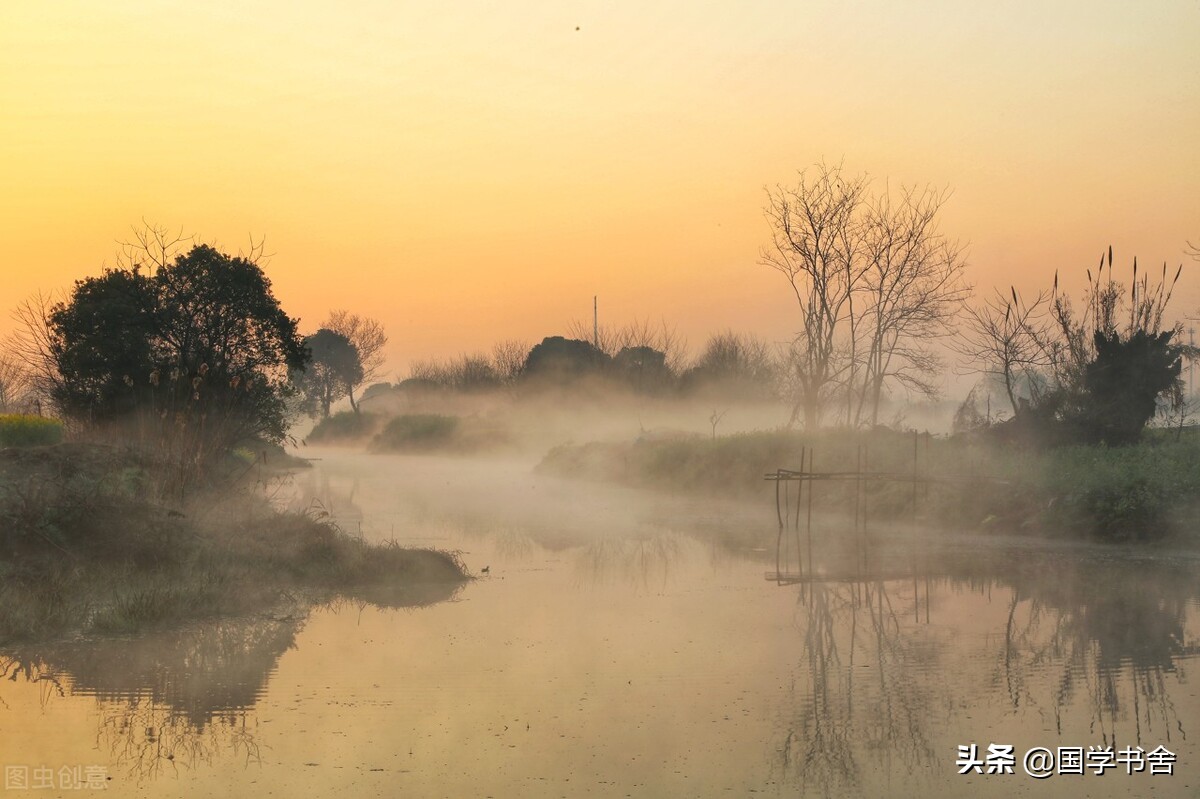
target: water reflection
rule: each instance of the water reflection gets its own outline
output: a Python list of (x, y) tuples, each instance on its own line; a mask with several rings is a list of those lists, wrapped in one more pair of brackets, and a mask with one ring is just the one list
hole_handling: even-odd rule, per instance
[[(1200, 653), (1195, 619), (1200, 586), (1196, 563), (1050, 555), (1043, 552), (1000, 551), (983, 560), (976, 554), (923, 554), (911, 580), (815, 579), (785, 589), (797, 593), (794, 626), (805, 653), (793, 672), (792, 702), (779, 713), (774, 763), (777, 777), (797, 783), (805, 794), (831, 796), (858, 794), (899, 779), (909, 790), (947, 770), (954, 748), (939, 739), (949, 725), (962, 744), (995, 736), (995, 718), (1012, 720), (1010, 737), (1051, 730), (1039, 740), (990, 740), (1026, 745), (1170, 746), (1188, 736), (1187, 719), (1177, 711), (1172, 695), (1185, 680), (1180, 661)], [(1000, 634), (975, 635), (971, 649), (961, 635), (975, 623), (985, 632), (994, 617)]]
[(621, 583), (644, 590), (665, 587), (685, 554), (684, 541), (680, 535), (667, 531), (643, 537), (605, 537), (580, 548), (576, 560), (576, 572), (594, 584)]
[[(1199, 594), (1194, 566), (1166, 563), (1142, 564), (1137, 568), (1112, 560), (1079, 564), (1036, 564), (1015, 577), (1006, 632), (1003, 667), (1010, 700), (1015, 709), (1026, 702), (1054, 708), (1057, 732), (1063, 729), (1063, 711), (1082, 695), (1091, 712), (1090, 724), (1104, 744), (1119, 745), (1170, 742), (1173, 735), (1185, 735), (1184, 725), (1175, 710), (1169, 692), (1179, 659), (1200, 653), (1200, 642), (1188, 639), (1189, 608)], [(1039, 695), (1030, 687), (1031, 677), (1044, 668), (1055, 675), (1049, 696)]]
[[(255, 708), (262, 698), (283, 654), (293, 648), (309, 614), (293, 609), (289, 615), (228, 618), (128, 637), (69, 641), (10, 649), (0, 653), (0, 679), (37, 686), (43, 710), (50, 702), (82, 697), (95, 699), (98, 718), (97, 742), (118, 775), (139, 784), (167, 773), (175, 775), (218, 760), (247, 764), (260, 762), (259, 724)], [(452, 598), (462, 585), (433, 583), (357, 590), (353, 604), (389, 609), (422, 607)], [(350, 600), (327, 603), (330, 610)]]
[(258, 758), (257, 725), (252, 712), (282, 654), (292, 647), (304, 620), (290, 617), (224, 620), (130, 638), (66, 642), (14, 650), (0, 656), (0, 674), (12, 681), (43, 682), (57, 686), (60, 695), (95, 697), (99, 711), (99, 739), (114, 764), (138, 781), (159, 775), (164, 769), (175, 771), (211, 761), (219, 753), (250, 761)]
[(929, 768), (938, 757), (927, 735), (933, 723), (929, 714), (936, 705), (936, 685), (919, 677), (935, 666), (939, 651), (925, 636), (911, 634), (909, 605), (915, 605), (918, 597), (904, 598), (894, 593), (895, 584), (863, 581), (859, 582), (815, 582), (800, 588), (795, 624), (804, 641), (805, 660), (798, 671), (792, 710), (782, 715), (778, 761), (784, 776), (796, 780), (802, 787), (826, 795), (843, 795), (857, 791), (862, 770), (870, 763), (886, 762), (890, 774), (900, 765), (911, 778)]

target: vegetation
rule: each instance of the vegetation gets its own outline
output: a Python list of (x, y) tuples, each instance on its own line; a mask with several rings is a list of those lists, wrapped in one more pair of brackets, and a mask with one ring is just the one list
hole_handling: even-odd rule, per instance
[(311, 414), (319, 409), (322, 418), (329, 418), (332, 403), (349, 395), (351, 385), (361, 381), (363, 370), (358, 350), (347, 337), (328, 329), (323, 328), (314, 334), (305, 338), (304, 343), (311, 353), (311, 359), (304, 369), (293, 374), (292, 380), (297, 385), (305, 400), (306, 408)]
[(346, 394), (355, 413), (359, 413), (359, 405), (354, 392), (360, 387), (379, 377), (385, 359), (384, 348), (389, 340), (383, 326), (378, 321), (353, 314), (345, 310), (334, 310), (324, 324), (323, 329), (329, 330), (343, 337), (351, 344), (358, 356), (357, 369), (347, 370), (344, 374)]
[(307, 436), (306, 441), (313, 443), (342, 443), (365, 440), (375, 433), (381, 423), (380, 417), (373, 413), (346, 411), (334, 414), (321, 420)]
[(508, 435), (493, 423), (477, 416), (469, 417), (460, 417), (441, 414), (403, 414), (390, 419), (370, 441), (369, 448), (375, 452), (420, 453), (445, 451), (462, 454), (496, 449), (509, 443)]
[(459, 427), (459, 421), (456, 417), (433, 414), (401, 415), (390, 420), (372, 442), (372, 448), (377, 450), (398, 451), (425, 451), (445, 446), (452, 440)]
[[(1046, 535), (1094, 535), (1106, 539), (1150, 539), (1173, 533), (1193, 533), (1200, 511), (1200, 440), (1163, 437), (1131, 447), (1076, 446), (1044, 451), (1004, 445), (985, 435), (936, 437), (880, 429), (868, 432), (827, 432), (810, 434), (776, 431), (709, 437), (698, 435), (560, 446), (550, 451), (537, 468), (541, 471), (565, 476), (709, 495), (768, 499), (774, 487), (762, 478), (779, 468), (801, 469), (801, 451), (812, 451), (817, 471), (852, 472), (858, 468), (859, 446), (865, 447), (866, 471), (911, 475), (915, 457), (919, 475), (983, 479), (921, 488), (921, 520), (957, 529), (989, 529), (1011, 532), (1039, 532)], [(912, 483), (868, 483), (865, 489), (867, 513), (881, 525), (912, 519)], [(818, 484), (819, 510), (852, 513), (853, 482)]]
[(1163, 400), (1172, 405), (1181, 418), (1185, 396), (1180, 378), (1183, 357), (1196, 358), (1194, 348), (1180, 344), (1181, 325), (1165, 327), (1164, 314), (1183, 269), (1180, 265), (1169, 282), (1165, 263), (1159, 278), (1153, 281), (1145, 272), (1139, 277), (1135, 258), (1130, 291), (1112, 277), (1112, 248), (1094, 273), (1088, 269), (1088, 285), (1079, 311), (1059, 288), (1056, 274), (1053, 290), (1026, 302), (1011, 288), (1011, 302), (1001, 293), (970, 311), (958, 348), (973, 361), (977, 370), (1001, 380), (1013, 411), (1003, 435), (1043, 447), (1082, 444), (1128, 445), (1135, 443)]
[(33, 415), (10, 414), (0, 416), (0, 447), (23, 447), (47, 445), (59, 443), (63, 437), (64, 429), (61, 421)]
[(91, 434), (108, 431), (156, 451), (177, 473), (182, 486), (245, 440), (282, 441), (287, 429), (288, 372), (304, 368), (309, 355), (296, 331), (296, 321), (283, 312), (262, 269), (251, 259), (228, 256), (207, 245), (197, 245), (183, 254), (159, 253), (162, 257), (117, 268), (77, 282), (68, 300), (51, 306), (45, 319), (45, 366), (48, 399), (70, 420)]
[(969, 291), (963, 280), (965, 262), (961, 246), (939, 233), (936, 220), (948, 193), (931, 188), (903, 188), (897, 197), (886, 191), (872, 197), (867, 177), (844, 175), (841, 168), (822, 165), (800, 175), (796, 186), (770, 190), (766, 216), (772, 231), (771, 244), (763, 250), (760, 262), (783, 275), (798, 306), (798, 330), (787, 360), (794, 408), (792, 422), (802, 418), (807, 431), (819, 427), (822, 414), (832, 411), (849, 427), (878, 424), (881, 402), (889, 384), (925, 396), (933, 396), (940, 360), (930, 345), (932, 340), (947, 335)]
[(154, 464), (138, 453), (94, 445), (64, 444), (57, 447), (0, 451), (0, 612), (0, 644), (18, 640), (40, 640), (73, 632), (125, 632), (191, 619), (266, 611), (283, 603), (322, 601), (335, 595), (371, 597), (382, 591), (402, 591), (421, 583), (459, 583), (466, 577), (453, 554), (402, 549), (394, 545), (373, 546), (340, 532), (317, 515), (280, 513), (253, 493), (198, 494), (180, 506), (163, 500)]

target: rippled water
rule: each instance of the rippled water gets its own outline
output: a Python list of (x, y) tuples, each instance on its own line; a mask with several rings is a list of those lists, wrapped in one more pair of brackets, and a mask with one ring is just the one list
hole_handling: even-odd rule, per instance
[[(347, 529), (373, 539), (459, 550), (472, 571), (490, 570), (443, 603), (399, 610), (347, 603), (315, 610), (306, 618), (256, 618), (209, 624), (134, 639), (60, 644), (2, 653), (0, 689), (0, 763), (19, 770), (52, 769), (54, 788), (12, 789), (13, 795), (80, 795), (64, 787), (62, 767), (88, 769), (115, 794), (141, 796), (677, 796), (1200, 795), (1200, 689), (1190, 673), (1200, 652), (1200, 562), (1195, 555), (1085, 546), (1048, 547), (1017, 540), (921, 538), (882, 529), (868, 545), (870, 569), (860, 574), (845, 566), (853, 541), (817, 533), (814, 581), (782, 585), (763, 577), (776, 569), (774, 506), (654, 497), (635, 491), (534, 477), (525, 467), (447, 459), (371, 458), (328, 452), (293, 488), (296, 503), (326, 510)], [(1034, 779), (1023, 772), (1021, 756), (1032, 747), (1161, 747), (1175, 753), (1174, 775), (1112, 772)], [(1016, 773), (958, 775), (958, 745), (1012, 744)], [(839, 525), (819, 519), (818, 530), (837, 531)]]

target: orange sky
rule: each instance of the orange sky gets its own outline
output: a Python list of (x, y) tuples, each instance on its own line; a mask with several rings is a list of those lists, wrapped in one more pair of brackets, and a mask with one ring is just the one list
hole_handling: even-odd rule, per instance
[[(1112, 243), (1119, 266), (1183, 261), (1186, 240), (1200, 241), (1200, 6), (1193, 0), (1052, 3), (870, 2), (613, 3), (596, 0), (450, 4), (375, 2), (67, 2), (3, 4), (0, 21), (0, 309), (100, 270), (139, 219), (183, 229), (236, 250), (252, 235), (267, 239), (269, 273), (286, 308), (311, 330), (331, 308), (345, 307), (383, 320), (392, 338), (389, 366), (402, 373), (412, 359), (486, 347), (499, 338), (541, 339), (590, 314), (592, 294), (599, 294), (602, 322), (666, 318), (697, 347), (708, 331), (729, 327), (783, 340), (794, 325), (780, 276), (755, 263), (766, 237), (762, 189), (823, 158), (897, 182), (928, 182), (954, 189), (942, 229), (970, 243), (971, 281), (979, 286), (1047, 284), (1054, 269), (1079, 275)], [(1182, 314), (1200, 307), (1200, 264), (1194, 264), (1174, 310)]]

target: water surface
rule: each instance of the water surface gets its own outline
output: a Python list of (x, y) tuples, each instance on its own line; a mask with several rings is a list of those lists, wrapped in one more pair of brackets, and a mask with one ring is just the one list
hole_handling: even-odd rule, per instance
[[(62, 788), (61, 767), (92, 768), (115, 794), (135, 796), (638, 796), (1193, 796), (1200, 794), (1199, 699), (1192, 673), (1200, 647), (1200, 560), (1191, 554), (1076, 545), (1053, 547), (1017, 540), (908, 534), (881, 524), (862, 571), (856, 543), (819, 518), (812, 582), (780, 585), (763, 577), (776, 566), (774, 505), (657, 497), (633, 490), (535, 477), (526, 464), (432, 458), (368, 457), (328, 451), (279, 496), (369, 539), (457, 550), (480, 579), (436, 604), (401, 608), (341, 602), (299, 618), (264, 615), (115, 640), (69, 642), (4, 652), (0, 668), (0, 760), (7, 766), (54, 770), (56, 784), (33, 795), (80, 795)], [(1161, 745), (1176, 753), (1175, 774), (1025, 775), (1019, 757), (1031, 747), (1114, 746), (1152, 750)], [(958, 774), (957, 746), (1011, 743), (1018, 757), (1014, 774)]]

